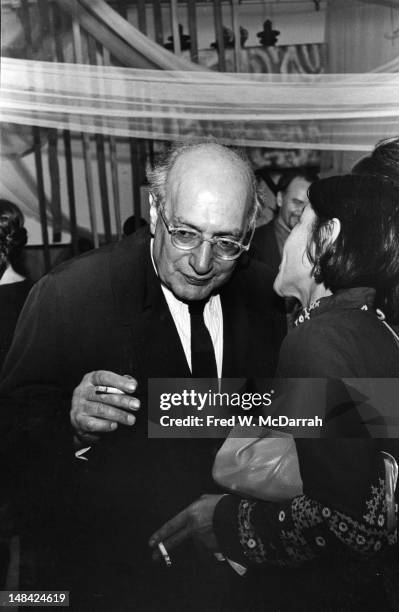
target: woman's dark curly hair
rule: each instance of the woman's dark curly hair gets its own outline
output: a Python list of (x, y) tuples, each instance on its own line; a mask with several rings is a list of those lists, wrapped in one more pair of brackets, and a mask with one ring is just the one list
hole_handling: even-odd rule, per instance
[[(308, 255), (314, 266), (314, 275), (317, 282), (321, 282), (334, 293), (340, 289), (365, 286), (376, 288), (376, 305), (382, 309), (389, 318), (398, 319), (399, 315), (399, 189), (392, 181), (384, 177), (363, 175), (346, 175), (326, 178), (315, 182), (309, 187), (308, 194), (310, 203), (317, 216), (312, 232), (312, 237), (308, 247)], [(333, 243), (329, 240), (329, 222), (334, 218), (340, 219), (341, 227), (339, 235)]]
[(380, 175), (390, 179), (399, 187), (399, 137), (392, 137), (379, 142), (372, 153), (368, 156), (363, 158), (355, 164), (351, 172), (353, 174), (362, 174)]
[(0, 275), (3, 273), (9, 263), (12, 263), (22, 250), (27, 241), (27, 233), (24, 227), (24, 218), (22, 213), (16, 205), (4, 199), (0, 199)]

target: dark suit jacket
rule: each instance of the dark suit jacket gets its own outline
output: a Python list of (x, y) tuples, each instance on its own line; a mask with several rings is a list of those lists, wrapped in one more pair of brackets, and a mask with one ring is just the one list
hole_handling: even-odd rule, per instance
[[(274, 220), (256, 229), (254, 235), (249, 252), (250, 257), (268, 266), (274, 279), (277, 276), (281, 259), (276, 236)], [(287, 312), (293, 312), (293, 298), (284, 299), (274, 294), (273, 301), (273, 306), (275, 314), (275, 327), (280, 330), (280, 336), (285, 336), (287, 332)]]
[(277, 275), (281, 259), (274, 227), (274, 220), (262, 226), (258, 227), (255, 231), (249, 252), (250, 256), (268, 265), (276, 276)]
[[(18, 457), (20, 487), (25, 490), (35, 482), (32, 503), (38, 506), (37, 515), (42, 516), (44, 505), (49, 516), (68, 514), (62, 524), (71, 526), (60, 537), (58, 526), (54, 527), (65, 554), (66, 564), (73, 558), (72, 553), (80, 553), (75, 565), (81, 568), (75, 589), (82, 592), (81, 577), (87, 591), (101, 593), (95, 607), (99, 608), (105, 591), (124, 593), (130, 602), (134, 591), (135, 610), (168, 607), (169, 596), (171, 609), (187, 609), (187, 599), (194, 609), (202, 609), (205, 603), (198, 598), (211, 588), (204, 586), (208, 579), (201, 581), (193, 551), (176, 553), (173, 571), (150, 563), (147, 542), (152, 532), (212, 486), (210, 479), (214, 443), (206, 440), (147, 440), (146, 407), (147, 379), (151, 377), (191, 377), (179, 338), (151, 262), (148, 233), (140, 232), (117, 244), (113, 244), (60, 266), (38, 283), (25, 306), (5, 368), (1, 389), (7, 412), (6, 440), (15, 445), (15, 431), (23, 442)], [(271, 274), (260, 264), (247, 260), (221, 292), (224, 326), (223, 375), (228, 377), (271, 376), (274, 371), (277, 339), (273, 338), (273, 316), (270, 310)], [(86, 373), (98, 369), (133, 375), (138, 381), (137, 395), (143, 403), (135, 426), (110, 433), (89, 452), (89, 462), (75, 462), (71, 473), (72, 451), (69, 418), (71, 394)], [(26, 471), (26, 465), (35, 465), (35, 470)], [(53, 482), (64, 483), (60, 491)], [(195, 586), (199, 594), (192, 595)]]

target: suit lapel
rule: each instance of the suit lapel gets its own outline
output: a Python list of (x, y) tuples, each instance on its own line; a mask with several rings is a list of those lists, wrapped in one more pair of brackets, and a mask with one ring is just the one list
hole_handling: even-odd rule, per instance
[(224, 355), (223, 376), (228, 377), (267, 377), (273, 375), (275, 367), (276, 348), (273, 339), (273, 307), (272, 274), (268, 268), (259, 262), (243, 258), (237, 271), (231, 280), (223, 289), (221, 294), (224, 322)]
[(111, 275), (114, 298), (114, 305), (118, 320), (125, 329), (125, 346), (127, 371), (146, 379), (150, 377), (185, 377), (191, 375), (179, 337), (152, 263), (150, 251), (150, 232), (139, 231), (130, 238), (124, 239), (116, 249), (111, 260)]
[(146, 370), (153, 377), (190, 377), (191, 375), (180, 339), (177, 330), (154, 269), (151, 261), (147, 268), (147, 296), (143, 321), (143, 332), (146, 339), (144, 349), (144, 357)]

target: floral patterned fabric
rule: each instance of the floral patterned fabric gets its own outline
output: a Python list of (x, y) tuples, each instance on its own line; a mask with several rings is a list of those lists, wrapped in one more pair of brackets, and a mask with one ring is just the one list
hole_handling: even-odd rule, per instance
[[(274, 508), (274, 512), (270, 512), (271, 508), (267, 508), (268, 520), (264, 520), (264, 510), (262, 502), (245, 499), (240, 501), (238, 512), (238, 527), (239, 539), (246, 558), (251, 563), (269, 563), (284, 567), (293, 567), (322, 555), (329, 555), (333, 548), (335, 553), (344, 555), (348, 554), (362, 558), (371, 558), (381, 550), (397, 543), (397, 529), (391, 532), (387, 528), (387, 509), (385, 499), (385, 480), (383, 469), (377, 476), (375, 482), (370, 485), (369, 497), (365, 502), (362, 520), (356, 519), (344, 513), (325, 506), (303, 495)], [(396, 503), (396, 516), (398, 511)]]

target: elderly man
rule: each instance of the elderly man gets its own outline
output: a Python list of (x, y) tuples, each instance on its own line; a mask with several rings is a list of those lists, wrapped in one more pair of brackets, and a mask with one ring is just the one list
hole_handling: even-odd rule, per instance
[[(153, 565), (147, 542), (151, 533), (209, 487), (213, 450), (208, 440), (147, 440), (146, 411), (148, 377), (272, 376), (276, 353), (270, 302), (272, 279), (266, 268), (256, 262), (238, 260), (249, 247), (257, 210), (254, 176), (248, 164), (238, 154), (213, 142), (176, 147), (151, 174), (151, 236), (145, 229), (123, 240), (61, 266), (38, 283), (26, 305), (5, 367), (2, 390), (14, 403), (13, 430), (24, 433), (24, 464), (38, 462), (47, 479), (36, 479), (37, 489), (44, 498), (68, 568), (61, 584), (71, 589), (75, 609), (118, 610), (219, 610), (224, 593), (223, 581), (217, 580), (223, 564), (204, 570), (191, 543), (174, 557), (172, 567)], [(79, 452), (71, 476), (72, 438), (68, 414)], [(56, 491), (48, 484), (56, 480), (63, 483)], [(71, 566), (75, 568), (68, 583)]]
[(295, 168), (289, 170), (281, 176), (277, 184), (277, 193), (276, 200), (278, 211), (277, 216), (270, 222), (256, 229), (251, 246), (250, 254), (257, 259), (265, 263), (277, 274), (285, 241), (291, 231), (298, 222), (304, 208), (308, 202), (307, 191), (311, 183), (318, 177), (312, 170), (305, 168)]

